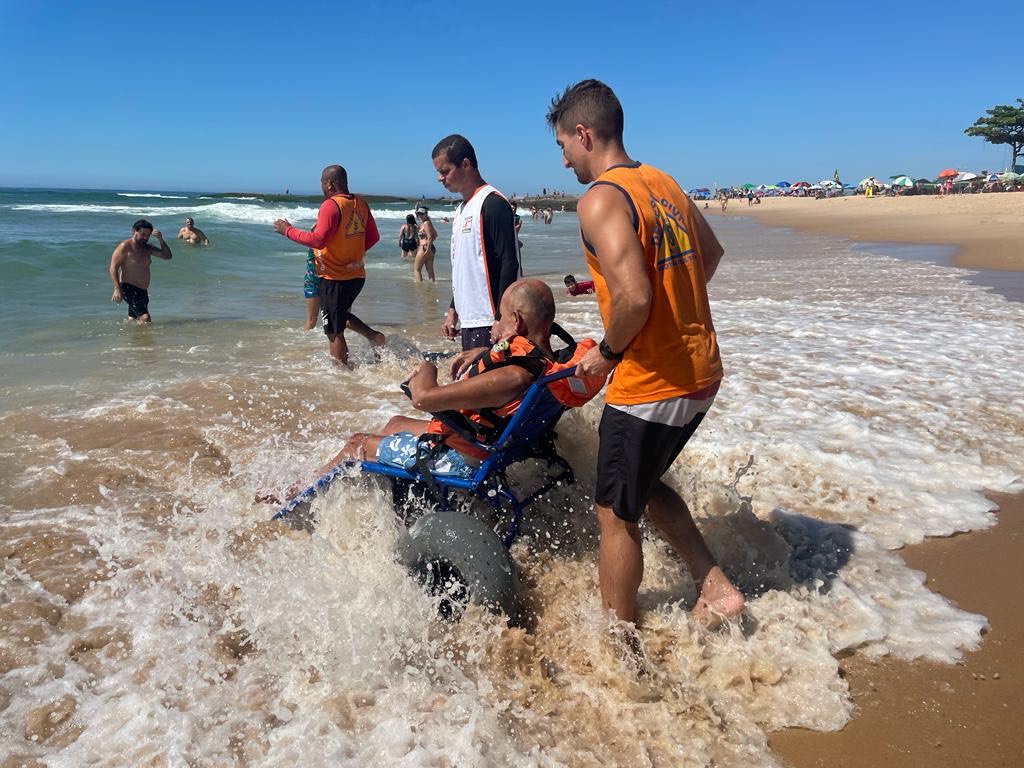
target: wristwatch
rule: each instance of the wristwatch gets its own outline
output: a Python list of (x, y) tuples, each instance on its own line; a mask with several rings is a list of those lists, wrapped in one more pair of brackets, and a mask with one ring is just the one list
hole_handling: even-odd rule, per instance
[(623, 358), (623, 353), (617, 353), (612, 350), (604, 339), (602, 339), (599, 344), (598, 348), (600, 353), (603, 358), (609, 361), (621, 361)]

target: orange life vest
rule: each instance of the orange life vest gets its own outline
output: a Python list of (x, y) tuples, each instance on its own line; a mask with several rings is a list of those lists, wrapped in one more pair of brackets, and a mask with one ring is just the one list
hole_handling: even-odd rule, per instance
[[(525, 390), (520, 396), (500, 407), (471, 410), (449, 411), (434, 415), (426, 433), (441, 436), (445, 444), (465, 455), (481, 459), (488, 455), (470, 440), (487, 445), (496, 441), (520, 406)], [(554, 360), (527, 338), (517, 335), (506, 341), (500, 342), (484, 352), (473, 362), (464, 377), (471, 377), (508, 365), (517, 365), (529, 371), (535, 379), (569, 368), (575, 368), (585, 353), (597, 345), (592, 339), (584, 339), (558, 351)], [(563, 406), (577, 407), (586, 403), (600, 391), (606, 381), (604, 376), (572, 376), (548, 383), (546, 395)]]
[(365, 201), (353, 195), (339, 194), (330, 198), (339, 207), (340, 217), (338, 226), (321, 249), (314, 249), (317, 275), (322, 278), (341, 281), (365, 277), (365, 251), (366, 225), (369, 215), (369, 209)]

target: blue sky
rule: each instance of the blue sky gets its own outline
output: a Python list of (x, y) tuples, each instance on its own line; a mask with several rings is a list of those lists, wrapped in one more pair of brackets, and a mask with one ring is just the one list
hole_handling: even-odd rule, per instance
[(346, 165), (355, 191), (443, 194), (433, 175), (429, 152), (440, 137), (458, 131), (475, 143), (484, 177), (506, 192), (521, 194), (545, 187), (580, 191), (573, 175), (564, 169), (543, 115), (552, 96), (569, 84), (593, 76), (613, 86), (625, 108), (627, 152), (674, 174), (685, 187), (829, 178), (837, 167), (845, 181), (903, 173), (933, 177), (946, 166), (974, 170), (1002, 168), (1008, 161), (1008, 151), (962, 133), (987, 107), (1024, 97), (1024, 2), (847, 2), (609, 3), (357, 2), (83, 2), (0, 0), (0, 71), (5, 82), (0, 116), (0, 185), (213, 191), (316, 192), (320, 169), (331, 162)]

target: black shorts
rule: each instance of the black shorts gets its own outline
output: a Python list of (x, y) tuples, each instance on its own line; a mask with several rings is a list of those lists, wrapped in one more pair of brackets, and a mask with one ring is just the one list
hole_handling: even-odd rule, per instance
[(121, 282), (120, 287), (122, 298), (126, 302), (128, 310), (128, 317), (134, 319), (148, 314), (149, 295), (147, 290), (127, 283)]
[(485, 326), (473, 328), (461, 328), (461, 339), (463, 351), (481, 347), (490, 347), (491, 343), (490, 336), (491, 326)]
[(611, 508), (616, 516), (628, 522), (638, 522), (659, 480), (675, 460), (698, 427), (714, 399), (713, 395), (703, 400), (689, 400), (682, 398), (630, 407), (634, 411), (649, 417), (652, 411), (673, 411), (674, 418), (664, 420), (675, 423), (662, 423), (638, 416), (608, 405), (604, 409), (599, 428), (599, 444), (595, 500), (599, 505)]
[(323, 317), (323, 326), (325, 334), (332, 335), (343, 334), (352, 304), (360, 293), (365, 283), (365, 278), (358, 278), (341, 281), (323, 278), (320, 280), (319, 295)]

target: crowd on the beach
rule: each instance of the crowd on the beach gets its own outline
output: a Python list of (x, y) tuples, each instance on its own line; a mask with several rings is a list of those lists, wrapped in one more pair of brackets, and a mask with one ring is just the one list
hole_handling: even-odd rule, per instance
[[(682, 556), (698, 589), (693, 614), (707, 625), (740, 614), (745, 601), (713, 557), (681, 496), (661, 480), (712, 407), (723, 373), (706, 287), (725, 252), (697, 207), (669, 175), (630, 158), (623, 145), (623, 108), (610, 88), (597, 80), (583, 80), (552, 100), (546, 117), (564, 161), (580, 183), (590, 185), (577, 206), (583, 249), (592, 280), (564, 279), (568, 296), (595, 293), (604, 326), (604, 338), (576, 343), (556, 324), (553, 290), (540, 280), (524, 277), (517, 205), (483, 179), (472, 143), (457, 133), (442, 138), (430, 152), (437, 180), (460, 200), (451, 217), (451, 300), (441, 320), (441, 334), (462, 346), (447, 366), (451, 382), (440, 385), (435, 363), (419, 362), (405, 385), (414, 407), (427, 415), (458, 410), (484, 441), (495, 436), (495, 423), (514, 414), (526, 389), (555, 361), (575, 366), (575, 376), (594, 393), (607, 383), (599, 432), (595, 500), (600, 532), (598, 573), (602, 604), (615, 618), (635, 624), (643, 564), (639, 521), (645, 514)], [(351, 310), (366, 284), (365, 253), (381, 240), (368, 203), (350, 191), (347, 171), (341, 165), (328, 165), (319, 177), (323, 200), (311, 231), (279, 218), (272, 226), (282, 236), (306, 248), (307, 329), (321, 321), (331, 357), (341, 365), (350, 362), (345, 331), (357, 332), (377, 348), (386, 345), (384, 334), (363, 322)], [(344, 460), (371, 460), (407, 468), (430, 435), (432, 472), (470, 474), (482, 458), (462, 434), (436, 416), (428, 420), (396, 416), (374, 433), (355, 434), (328, 466)], [(151, 257), (171, 259), (170, 248), (148, 221), (138, 220), (130, 238), (117, 245), (110, 266), (115, 301), (128, 300), (130, 318), (149, 321), (147, 288)], [(399, 230), (397, 243), (404, 259), (412, 259), (416, 279), (433, 279), (437, 234), (426, 205), (418, 205)], [(178, 236), (192, 244), (209, 242), (190, 218)], [(550, 225), (554, 208), (533, 205), (530, 214)], [(566, 350), (553, 350), (552, 334), (568, 343)]]
[(819, 199), (852, 195), (862, 195), (866, 197), (894, 197), (914, 195), (945, 195), (1024, 191), (1024, 174), (1011, 171), (997, 172), (981, 171), (977, 173), (945, 169), (934, 179), (916, 178), (903, 174), (892, 175), (885, 180), (872, 176), (864, 178), (857, 185), (841, 183), (837, 171), (833, 179), (824, 179), (815, 183), (779, 181), (773, 184), (745, 184), (717, 189), (701, 188), (691, 189), (689, 193), (693, 199), (706, 201), (715, 199), (724, 211), (731, 200), (746, 200), (748, 205), (758, 204), (764, 197), (811, 197)]

